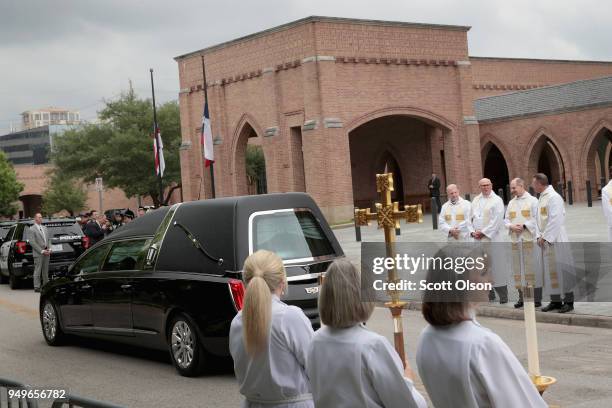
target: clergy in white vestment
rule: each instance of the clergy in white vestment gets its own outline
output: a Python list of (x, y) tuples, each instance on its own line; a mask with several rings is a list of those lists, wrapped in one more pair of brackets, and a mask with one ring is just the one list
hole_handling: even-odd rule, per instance
[(272, 252), (260, 250), (248, 257), (244, 264), (244, 280), (247, 285), (243, 309), (236, 315), (231, 324), (229, 340), (230, 352), (234, 361), (234, 367), (241, 394), (245, 397), (242, 408), (314, 408), (310, 385), (305, 368), (307, 352), (314, 333), (310, 322), (301, 309), (283, 303), (280, 298), (286, 286), (286, 273), (281, 258)]
[(612, 178), (606, 186), (602, 188), (602, 208), (607, 222), (608, 230), (608, 238), (611, 243), (612, 241)]
[[(548, 177), (542, 173), (538, 173), (533, 177), (532, 186), (535, 191), (540, 194), (538, 201), (538, 209), (536, 217), (538, 230), (537, 242), (542, 254), (544, 270), (539, 270), (544, 279), (544, 287), (551, 295), (551, 303), (540, 310), (546, 312), (557, 310), (561, 313), (566, 313), (574, 310), (574, 301), (573, 286), (575, 285), (574, 264), (571, 248), (565, 228), (565, 211), (563, 198), (549, 184)], [(562, 303), (561, 299), (562, 293), (564, 296)]]
[[(483, 178), (479, 182), (481, 193), (474, 198), (472, 202), (472, 227), (474, 231), (470, 234), (476, 242), (487, 243), (505, 242), (504, 229), (504, 204), (502, 199), (492, 191), (492, 184), (491, 180), (487, 178)], [(500, 245), (490, 245), (489, 248), (492, 261), (491, 265), (493, 280), (493, 284), (502, 304), (508, 302), (508, 294), (507, 285), (509, 278), (510, 270), (508, 267), (508, 261), (503, 250)], [(495, 299), (493, 290), (490, 295), (490, 300)]]
[(439, 216), (439, 229), (445, 236), (449, 242), (467, 241), (471, 241), (470, 233), (472, 232), (471, 219), (471, 203), (461, 198), (459, 188), (454, 184), (450, 184), (446, 188), (448, 200), (442, 207)]
[(308, 353), (307, 364), (307, 371), (311, 384), (316, 408), (426, 408), (426, 402), (415, 388), (413, 382), (413, 374), (408, 363), (405, 370), (398, 355), (386, 338), (369, 330), (362, 323), (368, 320), (374, 310), (374, 303), (362, 302), (360, 272), (347, 260), (337, 260), (332, 263), (326, 273), (321, 289), (319, 301), (319, 309), (321, 320), (324, 326), (316, 332)]
[(537, 229), (536, 215), (538, 206), (538, 199), (532, 196), (526, 189), (526, 182), (520, 178), (514, 178), (509, 185), (513, 198), (508, 204), (504, 221), (512, 246), (512, 265), (515, 276), (515, 281), (519, 294), (519, 299), (514, 308), (523, 308), (523, 300), (521, 287), (528, 284), (534, 288), (534, 299), (535, 307), (541, 307), (542, 289), (542, 283), (541, 274), (536, 273), (539, 263), (539, 251), (536, 247)]
[[(497, 334), (479, 324), (475, 317), (475, 308), (479, 301), (487, 299), (487, 291), (433, 291), (424, 292), (422, 314), (429, 324), (421, 333), (417, 347), (417, 367), (422, 381), (435, 408), (543, 408), (547, 406), (530, 379), (528, 374), (511, 350)], [(427, 273), (427, 283), (451, 282), (450, 287), (456, 287), (458, 281), (468, 279), (474, 283), (485, 283), (491, 279), (488, 272), (488, 265), (479, 269), (476, 263), (470, 270), (457, 273), (452, 269), (446, 269), (435, 264)], [(444, 259), (476, 259), (485, 255), (481, 248), (465, 245), (453, 245), (441, 249), (434, 257)]]

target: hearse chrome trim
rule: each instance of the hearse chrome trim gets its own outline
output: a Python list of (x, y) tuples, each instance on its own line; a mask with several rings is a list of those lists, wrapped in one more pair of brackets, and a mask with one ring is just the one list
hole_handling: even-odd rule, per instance
[[(310, 208), (304, 207), (297, 207), (295, 208), (291, 208), (271, 210), (253, 212), (249, 217), (248, 222), (248, 237), (249, 255), (253, 254), (253, 221), (256, 216), (267, 215), (278, 213), (283, 213), (305, 211), (309, 212), (316, 220), (321, 227), (321, 222), (316, 216)], [(295, 259), (283, 260), (283, 265), (298, 266), (307, 266), (314, 262), (316, 263), (330, 259), (335, 259), (337, 254), (333, 254), (324, 255), (316, 257), (296, 258)]]
[(158, 256), (161, 251), (166, 235), (173, 221), (178, 209), (182, 203), (173, 204), (165, 216), (160, 225), (155, 233), (153, 238), (147, 251), (144, 268), (142, 269), (155, 269), (157, 264)]

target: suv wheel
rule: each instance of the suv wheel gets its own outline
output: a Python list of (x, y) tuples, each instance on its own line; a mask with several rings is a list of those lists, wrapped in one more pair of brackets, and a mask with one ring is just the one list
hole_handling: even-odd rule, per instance
[(179, 374), (183, 376), (191, 377), (199, 375), (202, 371), (205, 358), (205, 352), (203, 348), (195, 325), (190, 317), (182, 313), (175, 316), (171, 321), (169, 326), (168, 339), (169, 349), (172, 361)]
[(65, 337), (60, 325), (57, 311), (53, 303), (49, 300), (46, 300), (40, 310), (40, 319), (43, 335), (48, 345), (53, 346), (58, 346), (64, 343)]
[(19, 278), (18, 278), (9, 272), (9, 283), (10, 287), (12, 290), (19, 289), (21, 285)]

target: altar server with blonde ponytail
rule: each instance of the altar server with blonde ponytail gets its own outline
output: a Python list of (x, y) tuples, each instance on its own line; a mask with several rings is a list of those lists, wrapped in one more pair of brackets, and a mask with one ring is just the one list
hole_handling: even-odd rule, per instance
[(243, 309), (233, 319), (230, 330), (230, 352), (234, 361), (235, 372), (240, 388), (240, 392), (245, 398), (242, 408), (314, 408), (309, 380), (305, 370), (306, 356), (314, 333), (310, 322), (301, 309), (284, 303), (279, 299), (286, 287), (286, 273), (281, 258), (270, 251), (260, 250), (248, 257), (244, 264), (244, 279), (246, 290)]

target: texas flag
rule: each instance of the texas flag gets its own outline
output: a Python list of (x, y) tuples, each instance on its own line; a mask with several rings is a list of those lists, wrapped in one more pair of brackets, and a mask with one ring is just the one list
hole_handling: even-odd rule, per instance
[[(165, 162), (163, 152), (163, 144), (159, 128), (156, 127), (154, 138), (155, 167), (156, 175), (162, 177), (165, 169)], [(158, 148), (159, 145), (159, 150)]]
[(209, 167), (214, 161), (214, 155), (212, 135), (208, 105), (206, 100), (204, 106), (204, 111), (202, 120), (201, 141), (205, 163), (205, 167)]

